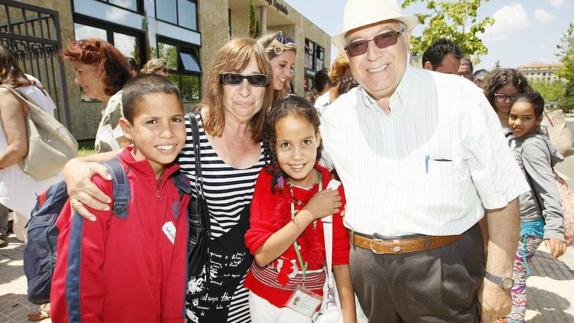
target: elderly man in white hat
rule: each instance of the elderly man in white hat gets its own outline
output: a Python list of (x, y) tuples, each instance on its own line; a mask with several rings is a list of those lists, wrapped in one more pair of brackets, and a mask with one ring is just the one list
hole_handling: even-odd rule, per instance
[[(417, 21), (415, 16), (402, 14), (395, 0), (348, 0), (345, 8), (343, 30), (333, 38), (333, 43), (348, 54), (353, 77), (361, 85), (337, 99), (323, 114), (321, 132), (323, 139), (326, 162), (335, 167), (345, 187), (347, 199), (345, 223), (352, 232), (351, 269), (354, 286), (361, 306), (371, 322), (490, 322), (506, 316), (511, 308), (512, 266), (517, 243), (519, 224), (516, 199), (528, 186), (503, 137), (499, 121), (480, 89), (467, 80), (458, 76), (411, 68), (408, 63), (410, 34)], [(486, 210), (489, 227), (481, 233), (479, 223)], [(483, 245), (483, 236), (489, 238), (486, 250)]]

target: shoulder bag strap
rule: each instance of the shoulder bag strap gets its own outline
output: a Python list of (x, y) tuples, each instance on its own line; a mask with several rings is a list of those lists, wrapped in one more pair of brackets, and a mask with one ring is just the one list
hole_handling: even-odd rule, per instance
[(533, 182), (532, 178), (524, 165), (523, 150), (522, 146), (520, 149), (520, 156), (522, 163), (522, 167), (526, 176), (526, 179), (529, 185), (534, 196), (535, 201), (541, 213), (543, 212), (543, 209), (541, 203), (539, 199), (539, 195)]
[(117, 156), (114, 158), (104, 163), (104, 164), (108, 169), (112, 177), (113, 189), (113, 203), (112, 212), (118, 217), (124, 219), (128, 216), (128, 206), (130, 198), (130, 188), (126, 173)]
[(39, 111), (45, 112), (33, 102), (27, 98), (20, 92), (15, 88), (11, 86), (6, 84), (2, 84), (0, 87), (4, 88), (8, 90), (19, 99), (25, 103), (26, 103), (29, 108), (29, 109), (28, 113), (32, 113), (34, 111)]
[(192, 135), (194, 147), (195, 169), (195, 186), (198, 196), (201, 195), (202, 198), (204, 198), (203, 189), (203, 183), (201, 161), (201, 153), (200, 144), (199, 127), (196, 115), (194, 114), (190, 116), (190, 118), (192, 131)]

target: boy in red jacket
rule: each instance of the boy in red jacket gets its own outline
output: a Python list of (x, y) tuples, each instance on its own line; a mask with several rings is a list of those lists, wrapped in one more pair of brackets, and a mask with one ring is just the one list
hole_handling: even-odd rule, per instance
[[(183, 107), (178, 89), (166, 78), (156, 75), (146, 75), (129, 80), (123, 90), (123, 117), (120, 122), (125, 133), (133, 143), (117, 156), (127, 175), (130, 192), (127, 217), (121, 218), (108, 211), (89, 210), (97, 217), (96, 221), (88, 221), (77, 215), (71, 216), (71, 208), (68, 201), (57, 222), (60, 233), (58, 240), (58, 257), (51, 290), (52, 322), (184, 322), (184, 299), (186, 275), (186, 259), (188, 235), (187, 210), (190, 195), (179, 193), (171, 178), (178, 170), (178, 166), (173, 162), (185, 143), (185, 127)], [(113, 196), (113, 183), (96, 175), (91, 179), (107, 196)]]

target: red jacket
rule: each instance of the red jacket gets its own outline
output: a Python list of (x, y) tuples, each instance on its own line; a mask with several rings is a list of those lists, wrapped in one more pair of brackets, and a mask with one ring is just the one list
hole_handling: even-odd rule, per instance
[[(184, 297), (186, 282), (186, 259), (188, 236), (187, 207), (191, 195), (180, 194), (170, 178), (179, 167), (174, 164), (165, 170), (160, 180), (156, 180), (152, 169), (148, 161), (135, 161), (131, 153), (131, 149), (127, 148), (120, 154), (120, 160), (126, 171), (131, 193), (127, 218), (120, 219), (109, 211), (103, 212), (89, 209), (98, 218), (94, 223), (76, 215), (72, 217), (69, 201), (56, 221), (60, 232), (58, 239), (58, 254), (51, 292), (51, 313), (53, 322), (180, 322), (184, 320)], [(113, 199), (112, 182), (95, 175), (92, 180), (101, 190)], [(162, 228), (166, 225), (176, 229), (173, 243)]]
[[(264, 167), (260, 172), (256, 183), (253, 200), (251, 205), (250, 226), (245, 236), (246, 245), (252, 254), (273, 234), (291, 221), (290, 205), (291, 195), (287, 183), (282, 192), (278, 191), (271, 193), (271, 176)], [(265, 267), (260, 267), (254, 261), (245, 281), (245, 287), (277, 307), (284, 307), (287, 301), (302, 278), (300, 265), (292, 244), (280, 257)], [(325, 253), (322, 220), (317, 220), (314, 225), (309, 225), (299, 237), (297, 241), (300, 246), (303, 261), (308, 263), (308, 269), (306, 287), (321, 296), (326, 274), (320, 271), (325, 264)], [(348, 232), (344, 226), (340, 213), (333, 215), (333, 265), (349, 264), (349, 245)], [(302, 202), (295, 205), (296, 210), (301, 210), (318, 191), (318, 187), (316, 183), (311, 190), (307, 190), (294, 186), (293, 191), (296, 200)], [(326, 168), (316, 165), (315, 169), (321, 173), (323, 190), (332, 178)], [(345, 202), (343, 189), (341, 185), (338, 190), (343, 200), (342, 211)]]

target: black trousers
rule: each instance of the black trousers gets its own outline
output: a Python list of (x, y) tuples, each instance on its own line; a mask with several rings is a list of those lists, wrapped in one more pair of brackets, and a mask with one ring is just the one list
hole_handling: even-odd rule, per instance
[(401, 254), (376, 254), (369, 250), (351, 246), (350, 263), (353, 284), (360, 304), (370, 323), (453, 322), (478, 322), (480, 313), (477, 297), (477, 291), (483, 280), (485, 268), (485, 260), (481, 233), (478, 223), (462, 234), (462, 239), (444, 247), (417, 252)]

